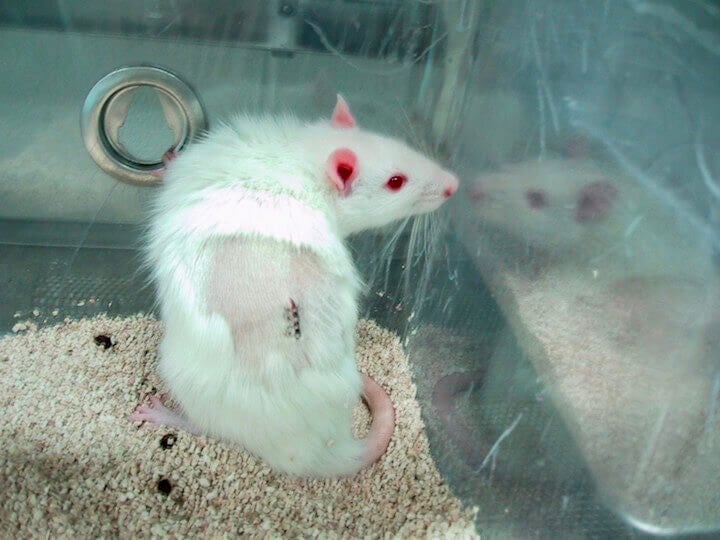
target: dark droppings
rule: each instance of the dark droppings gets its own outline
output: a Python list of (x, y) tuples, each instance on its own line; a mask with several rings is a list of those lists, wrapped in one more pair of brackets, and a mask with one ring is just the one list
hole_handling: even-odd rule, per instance
[(175, 443), (177, 439), (176, 435), (172, 433), (168, 433), (163, 436), (160, 441), (160, 447), (165, 450), (171, 448)]
[(164, 495), (169, 495), (172, 490), (172, 485), (170, 481), (165, 478), (161, 478), (157, 483), (157, 490)]
[(112, 347), (113, 345), (111, 337), (103, 334), (95, 335), (94, 341), (96, 345), (101, 346), (106, 350)]

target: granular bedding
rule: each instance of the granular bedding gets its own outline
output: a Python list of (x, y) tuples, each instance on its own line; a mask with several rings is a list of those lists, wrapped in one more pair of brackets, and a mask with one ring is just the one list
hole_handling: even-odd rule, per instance
[[(387, 452), (380, 462), (352, 478), (333, 480), (298, 480), (278, 474), (237, 446), (167, 428), (137, 427), (126, 416), (151, 393), (164, 390), (155, 372), (157, 346), (163, 329), (159, 321), (142, 315), (123, 319), (96, 318), (73, 321), (39, 330), (29, 323), (15, 327), (17, 334), (0, 339), (0, 434), (3, 448), (0, 452), (0, 532), (4, 536), (96, 537), (101, 536), (235, 536), (240, 533), (256, 537), (478, 537), (472, 524), (475, 510), (463, 507), (442, 480), (431, 457), (408, 362), (397, 336), (369, 321), (362, 321), (358, 329), (358, 365), (387, 389), (396, 408), (397, 426)], [(360, 403), (354, 416), (358, 436), (368, 429), (369, 415)]]

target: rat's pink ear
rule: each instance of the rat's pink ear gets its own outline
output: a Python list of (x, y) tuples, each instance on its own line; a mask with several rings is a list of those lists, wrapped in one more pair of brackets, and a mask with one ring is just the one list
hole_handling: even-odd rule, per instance
[(356, 126), (356, 122), (350, 109), (347, 103), (340, 94), (337, 94), (337, 102), (331, 119), (331, 123), (334, 127), (341, 128), (352, 128)]
[(357, 157), (354, 152), (346, 148), (342, 148), (335, 151), (330, 155), (326, 164), (326, 174), (341, 195), (346, 196), (350, 194), (352, 183), (358, 175)]
[(576, 215), (576, 221), (582, 223), (602, 220), (611, 209), (618, 195), (618, 188), (608, 181), (603, 179), (591, 183), (587, 185), (581, 190), (577, 200)]

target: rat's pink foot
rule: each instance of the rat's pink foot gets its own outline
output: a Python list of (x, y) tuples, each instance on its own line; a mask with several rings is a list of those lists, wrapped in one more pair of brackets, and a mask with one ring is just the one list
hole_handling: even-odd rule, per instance
[(150, 404), (140, 404), (128, 418), (132, 422), (142, 422), (160, 426), (161, 425), (178, 428), (196, 435), (202, 435), (201, 430), (197, 429), (190, 421), (181, 414), (174, 411), (163, 404), (157, 394), (150, 397)]

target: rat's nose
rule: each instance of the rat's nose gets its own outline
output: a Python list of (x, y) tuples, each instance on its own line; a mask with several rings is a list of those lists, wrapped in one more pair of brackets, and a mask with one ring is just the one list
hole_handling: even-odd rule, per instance
[(457, 192), (459, 184), (459, 180), (453, 175), (447, 172), (444, 176), (444, 182), (445, 188), (443, 192), (444, 196), (448, 198), (452, 196)]

